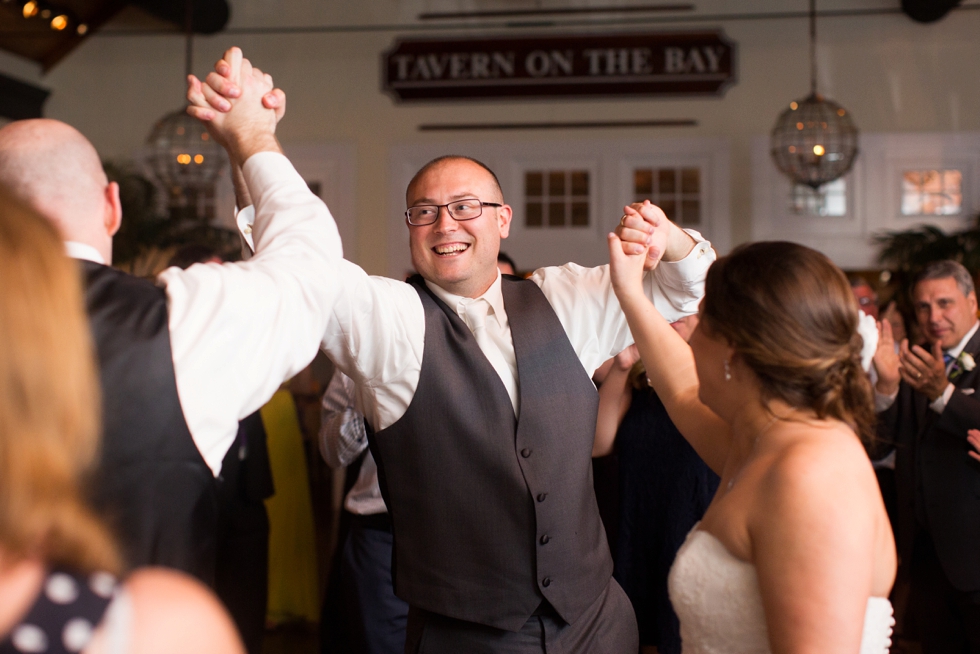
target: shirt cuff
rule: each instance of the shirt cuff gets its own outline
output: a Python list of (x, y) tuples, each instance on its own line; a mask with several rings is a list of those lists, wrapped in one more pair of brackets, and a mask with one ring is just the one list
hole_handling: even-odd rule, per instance
[(896, 399), (899, 391), (889, 395), (883, 394), (875, 390), (875, 409), (876, 413), (880, 413), (890, 408)]
[[(255, 211), (252, 205), (236, 211), (235, 219), (242, 240), (244, 244), (249, 250), (248, 254), (254, 253), (255, 249), (254, 242), (252, 235), (252, 227), (255, 217)], [(243, 255), (246, 254), (243, 248)]]
[(940, 415), (944, 410), (955, 390), (953, 384), (949, 383), (943, 393), (943, 394), (930, 403), (929, 408)]

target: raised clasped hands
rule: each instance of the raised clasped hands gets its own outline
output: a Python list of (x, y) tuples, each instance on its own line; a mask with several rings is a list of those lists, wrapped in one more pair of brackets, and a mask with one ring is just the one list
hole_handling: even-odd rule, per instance
[(285, 96), (281, 90), (274, 88), (271, 76), (252, 66), (237, 46), (228, 50), (203, 83), (192, 75), (188, 75), (188, 113), (206, 124), (212, 137), (227, 150), (234, 164), (240, 165), (253, 154), (263, 151), (282, 152), (274, 136), (276, 125), (285, 111)]

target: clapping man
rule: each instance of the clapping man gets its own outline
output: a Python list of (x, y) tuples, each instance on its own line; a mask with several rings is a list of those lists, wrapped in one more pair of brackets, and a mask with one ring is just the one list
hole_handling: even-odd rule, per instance
[(902, 566), (910, 581), (910, 608), (918, 626), (924, 654), (980, 652), (980, 461), (970, 458), (967, 430), (980, 423), (980, 399), (975, 394), (980, 385), (975, 359), (980, 356), (976, 296), (973, 279), (963, 266), (953, 261), (938, 261), (926, 267), (913, 286), (913, 303), (919, 328), (928, 340), (927, 347), (911, 346), (904, 339), (897, 352), (888, 321), (881, 322), (881, 337), (874, 361), (878, 375), (876, 401), (880, 412), (879, 434), (884, 442), (895, 446), (898, 502), (896, 535)]

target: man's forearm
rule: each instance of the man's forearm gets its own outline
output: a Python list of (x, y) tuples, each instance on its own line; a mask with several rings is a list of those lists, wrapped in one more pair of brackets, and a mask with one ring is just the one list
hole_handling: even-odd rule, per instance
[(231, 172), (236, 201), (237, 208), (241, 210), (253, 204), (250, 194), (248, 190), (243, 171), (241, 166), (233, 163), (231, 167)]
[(675, 262), (683, 259), (692, 252), (697, 243), (695, 239), (678, 226), (671, 224), (671, 228), (667, 242), (667, 246), (664, 252), (663, 260), (669, 262)]

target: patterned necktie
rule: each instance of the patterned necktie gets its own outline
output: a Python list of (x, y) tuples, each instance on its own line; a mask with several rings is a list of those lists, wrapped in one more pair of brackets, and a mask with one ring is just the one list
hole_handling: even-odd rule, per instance
[(944, 364), (948, 367), (954, 360), (954, 358), (950, 353), (946, 352), (943, 355)]

